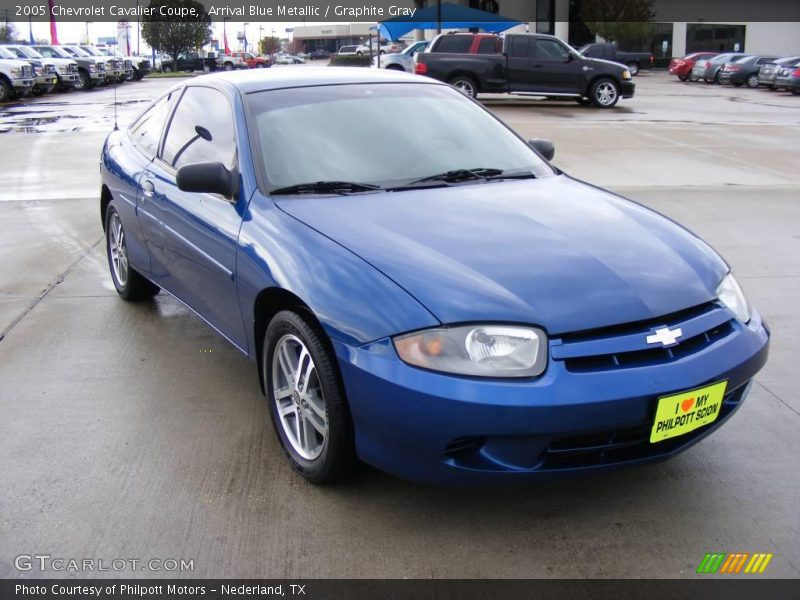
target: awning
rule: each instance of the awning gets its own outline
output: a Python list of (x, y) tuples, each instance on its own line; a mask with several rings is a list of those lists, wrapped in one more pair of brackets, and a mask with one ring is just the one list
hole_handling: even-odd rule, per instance
[[(441, 3), (441, 29), (459, 29), (478, 28), (486, 32), (497, 33), (503, 31), (520, 24), (521, 22), (499, 15), (450, 3)], [(383, 39), (396, 40), (402, 36), (416, 29), (437, 29), (439, 25), (437, 18), (437, 7), (435, 3), (424, 9), (417, 10), (413, 17), (405, 16), (400, 16), (380, 22), (380, 32)]]

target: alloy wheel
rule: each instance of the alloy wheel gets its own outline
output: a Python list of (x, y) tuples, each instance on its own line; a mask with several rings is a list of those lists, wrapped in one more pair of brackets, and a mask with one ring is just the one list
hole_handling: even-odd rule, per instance
[(616, 101), (617, 95), (616, 87), (611, 82), (602, 82), (597, 87), (595, 94), (598, 103), (603, 106), (610, 106)]
[(324, 397), (314, 361), (307, 347), (300, 338), (292, 334), (286, 334), (278, 340), (272, 358), (272, 378), (273, 396), (279, 421), (285, 435), (295, 452), (305, 460), (313, 461), (321, 455), (328, 439), (328, 421)]
[(471, 98), (475, 96), (475, 91), (474, 86), (470, 80), (464, 79), (458, 79), (452, 83), (453, 87), (463, 94)]
[(128, 277), (128, 259), (124, 232), (121, 221), (117, 213), (115, 211), (110, 220), (108, 240), (109, 251), (114, 276), (122, 288), (126, 285)]

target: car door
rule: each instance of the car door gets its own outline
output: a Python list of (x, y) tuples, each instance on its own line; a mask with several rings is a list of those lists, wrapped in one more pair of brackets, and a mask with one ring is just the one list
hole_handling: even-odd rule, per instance
[(151, 193), (152, 202), (158, 206), (164, 242), (163, 247), (154, 249), (163, 263), (167, 289), (192, 308), (238, 347), (246, 347), (245, 334), (237, 294), (235, 273), (238, 237), (246, 201), (241, 192), (231, 200), (215, 194), (186, 192), (177, 188), (176, 175), (181, 166), (200, 163), (220, 162), (238, 176), (234, 114), (230, 98), (219, 89), (203, 86), (187, 86), (179, 99), (165, 132), (160, 155), (150, 166), (145, 174), (142, 186)]
[[(164, 269), (161, 257), (164, 252), (154, 253), (153, 249), (163, 248), (164, 242), (163, 230), (157, 208), (151, 201), (151, 194), (147, 193), (150, 188), (143, 189), (142, 182), (149, 166), (158, 153), (163, 132), (175, 98), (179, 92), (169, 92), (156, 100), (128, 129), (129, 141), (136, 151), (124, 154), (130, 164), (126, 165), (125, 172), (132, 174), (129, 182), (131, 203), (135, 208), (135, 218), (125, 222), (129, 235), (128, 250), (131, 263), (159, 283), (164, 274)], [(114, 198), (125, 197), (117, 194), (112, 190)]]
[(520, 35), (514, 35), (507, 38), (506, 56), (507, 58), (507, 78), (509, 91), (516, 92), (528, 92), (532, 91), (531, 75), (531, 63), (532, 55), (531, 40), (528, 36)]
[(568, 94), (581, 94), (584, 75), (583, 68), (585, 64), (582, 60), (578, 60), (566, 46), (556, 39), (546, 38), (535, 38), (532, 48), (533, 52), (531, 75), (531, 84), (533, 91), (545, 93), (560, 92)]

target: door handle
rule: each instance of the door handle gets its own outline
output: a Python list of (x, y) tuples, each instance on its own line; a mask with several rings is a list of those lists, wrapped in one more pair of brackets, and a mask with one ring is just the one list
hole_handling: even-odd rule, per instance
[(143, 193), (144, 196), (150, 198), (154, 196), (155, 190), (154, 184), (149, 180), (145, 180), (142, 185)]

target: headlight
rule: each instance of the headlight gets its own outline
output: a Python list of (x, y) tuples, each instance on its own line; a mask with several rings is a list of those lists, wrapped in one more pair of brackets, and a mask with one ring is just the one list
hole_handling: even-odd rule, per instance
[(22, 69), (17, 67), (15, 67), (10, 69), (10, 73), (12, 77), (12, 78), (16, 79), (21, 77), (22, 75)]
[(629, 70), (624, 70), (622, 74), (622, 79), (624, 80), (628, 80), (632, 79), (632, 76)]
[(539, 328), (505, 325), (471, 325), (433, 329), (400, 336), (393, 339), (394, 344), (400, 358), (405, 362), (418, 367), (455, 374), (485, 377), (533, 377), (542, 374), (545, 369), (547, 357), (546, 334)]
[(97, 71), (97, 65), (92, 63), (93, 64), (89, 64), (89, 70), (90, 72), (94, 72)]
[(64, 74), (68, 73), (68, 65), (60, 64), (62, 65), (58, 65), (57, 68), (59, 73)]
[(716, 290), (716, 294), (719, 300), (735, 314), (738, 319), (745, 323), (749, 322), (751, 317), (749, 304), (741, 288), (733, 275), (729, 272), (721, 281)]
[(43, 75), (44, 71), (42, 67), (36, 66), (34, 64), (33, 68), (33, 72), (36, 77)]

